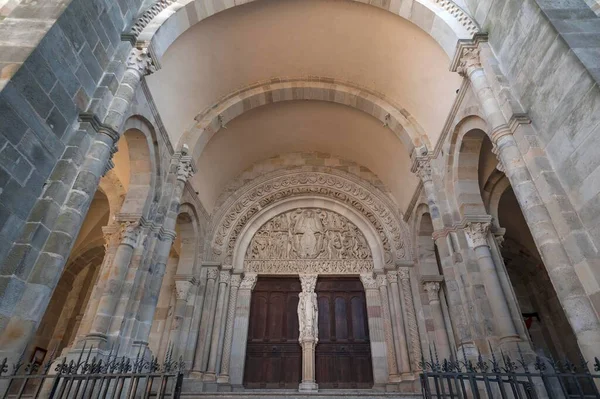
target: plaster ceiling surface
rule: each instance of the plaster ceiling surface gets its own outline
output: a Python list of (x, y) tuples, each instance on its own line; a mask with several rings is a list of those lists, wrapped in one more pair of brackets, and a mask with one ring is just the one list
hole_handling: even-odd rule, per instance
[(378, 120), (358, 110), (339, 104), (315, 101), (292, 101), (267, 105), (254, 109), (233, 120), (210, 140), (197, 162), (198, 171), (192, 179), (192, 183), (207, 211), (211, 212), (219, 195), (231, 180), (255, 163), (283, 153), (316, 151), (333, 155), (355, 162), (370, 169), (389, 189), (401, 211), (405, 210), (418, 184), (418, 178), (410, 172), (410, 157), (398, 138)]
[(449, 71), (450, 60), (440, 46), (416, 25), (392, 13), (365, 4), (335, 0), (265, 0), (250, 3), (221, 12), (200, 22), (181, 35), (167, 51), (161, 60), (161, 69), (146, 79), (172, 142), (176, 145), (185, 130), (194, 125), (194, 117), (226, 95), (251, 84), (273, 78), (297, 78), (315, 76), (337, 79), (381, 93), (399, 106), (405, 108), (427, 132), (431, 143), (435, 145), (461, 83), (460, 75)]

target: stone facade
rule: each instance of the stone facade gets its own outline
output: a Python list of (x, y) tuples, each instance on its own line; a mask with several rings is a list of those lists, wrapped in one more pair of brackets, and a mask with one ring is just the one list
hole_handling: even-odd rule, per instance
[[(328, 70), (336, 55), (361, 51), (339, 47), (339, 53), (315, 56), (302, 68), (280, 62), (292, 72), (261, 77), (260, 55), (273, 56), (267, 45), (251, 60), (226, 60), (221, 72), (207, 68), (215, 87), (226, 79), (230, 62), (253, 79), (234, 89), (219, 90), (188, 75), (199, 91), (222, 93), (198, 108), (182, 130), (173, 132), (174, 120), (191, 109), (185, 98), (162, 98), (160, 85), (181, 85), (178, 74), (160, 74), (163, 63), (172, 72), (172, 53), (188, 44), (191, 62), (199, 62), (193, 46), (218, 31), (214, 18), (240, 18), (264, 7), (264, 2), (195, 0), (165, 1), (107, 1), (75, 0), (54, 5), (0, 0), (0, 185), (0, 356), (16, 361), (40, 348), (74, 358), (91, 345), (99, 358), (116, 346), (124, 356), (173, 354), (186, 364), (186, 391), (243, 390), (245, 355), (253, 287), (263, 275), (295, 275), (302, 283), (298, 313), (303, 364), (299, 391), (318, 391), (314, 360), (319, 338), (315, 285), (319, 275), (359, 275), (365, 290), (375, 390), (418, 392), (420, 363), (432, 347), (443, 358), (523, 352), (549, 353), (574, 359), (600, 357), (600, 214), (597, 143), (600, 129), (598, 32), (600, 8), (595, 0), (550, 1), (458, 1), (416, 0), (355, 2), (309, 1), (297, 7), (325, 6), (357, 24), (390, 17), (418, 41), (438, 49), (408, 68), (423, 73), (442, 60), (449, 66), (448, 75), (427, 77), (439, 85), (458, 82), (457, 92), (444, 94), (448, 109), (431, 108), (431, 122), (422, 117), (434, 88), (415, 89), (405, 76), (374, 76), (372, 86), (361, 77), (388, 61), (376, 58), (367, 72), (353, 64), (337, 65), (339, 76), (306, 74), (314, 68)], [(338, 139), (332, 146), (325, 137), (348, 119), (361, 131), (362, 141)], [(236, 140), (243, 144), (214, 155), (220, 140)], [(407, 94), (384, 88), (396, 80), (406, 82)], [(260, 151), (250, 148), (252, 132), (263, 145)], [(309, 116), (301, 113), (305, 103), (316, 103)], [(385, 54), (388, 42), (371, 42)], [(371, 143), (395, 143), (394, 151)], [(290, 37), (303, 38), (308, 32), (292, 32)], [(322, 43), (311, 36), (318, 55)]]

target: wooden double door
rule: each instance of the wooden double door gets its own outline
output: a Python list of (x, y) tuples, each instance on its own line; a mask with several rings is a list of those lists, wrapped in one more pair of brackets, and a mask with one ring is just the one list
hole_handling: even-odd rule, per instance
[[(372, 388), (373, 380), (366, 302), (362, 284), (358, 278), (323, 278), (319, 277), (316, 288), (319, 312), (319, 341), (316, 347), (315, 359), (316, 381), (321, 389)], [(276, 278), (260, 277), (252, 296), (245, 368), (244, 384), (245, 388), (297, 388), (301, 380), (302, 350), (298, 342), (299, 329), (297, 312), (298, 294), (301, 290), (299, 278)]]

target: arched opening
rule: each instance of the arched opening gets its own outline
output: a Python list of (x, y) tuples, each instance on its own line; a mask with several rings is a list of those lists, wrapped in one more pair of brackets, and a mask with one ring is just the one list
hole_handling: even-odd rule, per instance
[(498, 161), (492, 151), (492, 144), (487, 136), (483, 136), (479, 145), (478, 166), (478, 185), (485, 206), (492, 218), (492, 233), (496, 239), (499, 252), (505, 266), (524, 324), (525, 329), (535, 352), (542, 356), (550, 356), (556, 359), (567, 359), (576, 363), (581, 359), (576, 338), (556, 294), (521, 209), (508, 180), (504, 174), (497, 169)]
[(95, 195), (62, 275), (54, 291), (49, 304), (34, 339), (25, 355), (25, 359), (40, 363), (49, 355), (59, 356), (64, 349), (69, 347), (73, 342), (89, 301), (93, 286), (97, 279), (105, 254), (104, 241), (102, 228), (108, 224), (110, 210), (109, 201), (102, 190), (98, 190)]
[(190, 330), (191, 317), (194, 309), (195, 293), (195, 282), (191, 277), (197, 272), (195, 267), (198, 256), (199, 239), (198, 234), (198, 220), (190, 204), (182, 204), (175, 228), (177, 234), (170, 251), (166, 269), (162, 282), (159, 294), (157, 308), (154, 316), (150, 333), (149, 344), (151, 351), (161, 360), (169, 350), (174, 359), (182, 358), (191, 367), (190, 354), (194, 352), (190, 349), (195, 342), (195, 338)]

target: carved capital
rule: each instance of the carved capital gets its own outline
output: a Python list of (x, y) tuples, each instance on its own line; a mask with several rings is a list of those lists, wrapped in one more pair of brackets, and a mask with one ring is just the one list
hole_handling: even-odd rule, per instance
[(439, 301), (439, 297), (440, 283), (435, 281), (428, 281), (423, 283), (424, 290), (425, 290), (428, 295), (429, 300), (430, 302), (435, 301)]
[(231, 287), (239, 287), (241, 283), (242, 279), (242, 278), (240, 274), (234, 274), (231, 276), (230, 283)]
[(365, 290), (370, 289), (377, 289), (378, 287), (378, 283), (376, 279), (371, 272), (366, 274), (361, 274), (360, 276), (361, 282), (362, 282), (365, 289)]
[(395, 271), (389, 271), (387, 274), (387, 278), (390, 283), (397, 283), (398, 281), (398, 273)]
[(149, 53), (147, 48), (133, 48), (130, 53), (127, 59), (126, 64), (128, 68), (134, 70), (142, 76), (152, 74), (156, 69), (153, 61)]
[(257, 280), (257, 274), (249, 273), (245, 273), (243, 279), (240, 284), (240, 289), (244, 289), (253, 290), (256, 284)]
[(318, 276), (317, 274), (300, 274), (299, 276), (301, 283), (302, 288), (302, 292), (308, 293), (312, 293), (315, 289)]
[(398, 268), (398, 277), (402, 280), (406, 280), (410, 279), (410, 272), (409, 268), (405, 267), (400, 267), (402, 268)]
[(490, 222), (472, 222), (468, 223), (464, 230), (470, 245), (473, 249), (477, 248), (481, 246), (488, 246), (487, 236), (490, 226)]
[(219, 282), (221, 283), (228, 284), (230, 280), (231, 276), (231, 275), (229, 271), (221, 271), (219, 275)]
[(139, 224), (136, 220), (136, 222), (127, 221), (121, 223), (119, 232), (120, 242), (123, 244), (128, 245), (132, 247), (135, 247), (141, 231)]
[(430, 181), (432, 181), (432, 171), (430, 159), (427, 157), (416, 157), (413, 162), (412, 171), (414, 173), (420, 178), (423, 183)]
[(192, 158), (189, 156), (182, 156), (177, 167), (177, 180), (180, 181), (185, 182), (193, 175)]
[(216, 280), (219, 275), (219, 272), (217, 268), (216, 267), (212, 267), (207, 269), (207, 278), (209, 279)]
[(180, 281), (175, 281), (175, 286), (177, 299), (180, 300), (187, 300), (190, 290), (193, 284), (192, 281), (186, 280), (178, 280)]
[(457, 69), (457, 71), (461, 76), (466, 77), (473, 71), (482, 68), (480, 60), (480, 51), (478, 47), (472, 47), (468, 48), (464, 48), (461, 55)]
[(376, 278), (377, 286), (380, 287), (387, 286), (387, 279), (386, 275), (382, 274), (380, 274), (376, 276)]

